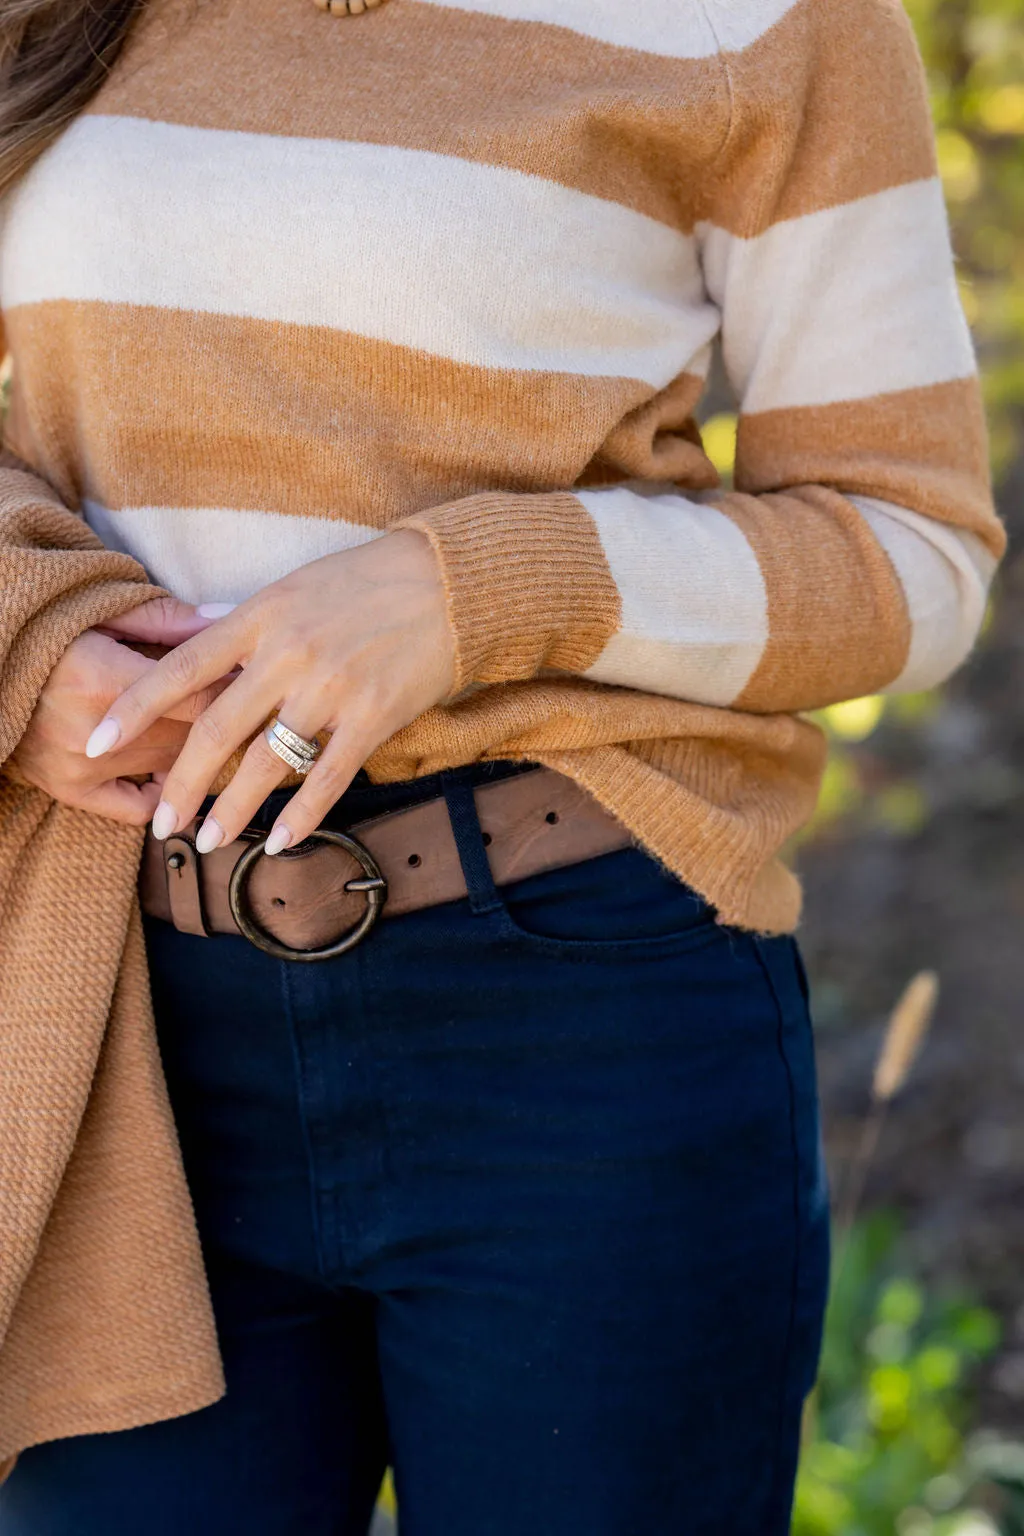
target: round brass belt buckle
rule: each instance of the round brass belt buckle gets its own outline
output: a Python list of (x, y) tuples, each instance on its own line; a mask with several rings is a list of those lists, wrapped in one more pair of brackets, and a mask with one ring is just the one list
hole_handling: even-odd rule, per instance
[(231, 912), (240, 931), (252, 944), (275, 958), (305, 962), (327, 960), (343, 954), (360, 943), (378, 919), (387, 897), (387, 883), (376, 861), (368, 850), (354, 838), (337, 830), (318, 829), (305, 840), (331, 843), (344, 849), (357, 860), (365, 872), (365, 878), (350, 880), (343, 888), (348, 892), (364, 892), (368, 905), (359, 921), (328, 946), (312, 950), (295, 949), (276, 940), (255, 921), (248, 906), (247, 889), (255, 864), (262, 855), (267, 836), (262, 836), (242, 853), (233, 869), (229, 885), (229, 900)]

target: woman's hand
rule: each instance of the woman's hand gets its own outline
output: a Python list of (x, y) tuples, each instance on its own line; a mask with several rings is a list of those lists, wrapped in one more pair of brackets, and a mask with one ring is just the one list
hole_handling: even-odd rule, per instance
[(177, 644), (208, 624), (194, 609), (169, 598), (151, 601), (104, 625), (104, 633), (89, 629), (71, 643), (49, 676), (27, 728), (11, 759), (23, 777), (62, 803), (132, 825), (143, 825), (150, 819), (160, 796), (159, 783), (135, 783), (130, 776), (164, 775), (176, 759), (188, 735), (188, 724), (208, 705), (215, 691), (183, 699), (163, 718), (158, 718), (128, 746), (97, 763), (86, 756), (86, 743), (97, 716), (128, 687), (151, 671), (157, 663), (118, 641), (115, 636), (165, 648)]
[(353, 550), (316, 560), (268, 587), (162, 658), (115, 703), (90, 739), (89, 753), (126, 752), (162, 717), (239, 665), (242, 672), (196, 720), (181, 753), (167, 777), (153, 823), (154, 835), (164, 838), (193, 819), (216, 776), (241, 744), (254, 737), (233, 779), (218, 797), (196, 838), (200, 853), (236, 838), (289, 769), (267, 744), (261, 728), (272, 714), (304, 738), (328, 728), (332, 737), (271, 833), (265, 851), (272, 854), (301, 841), (318, 825), (372, 751), (389, 736), (449, 694), (454, 675), (455, 653), (443, 584), (433, 550), (424, 535), (404, 528)]

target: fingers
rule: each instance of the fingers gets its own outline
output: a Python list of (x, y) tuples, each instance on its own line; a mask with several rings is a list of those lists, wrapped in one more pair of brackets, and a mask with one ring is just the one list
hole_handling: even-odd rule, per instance
[[(179, 712), (190, 697), (215, 689), (238, 666), (243, 670), (195, 719), (185, 748), (169, 774), (152, 825), (161, 837), (192, 819), (213, 781), (243, 742), (250, 742), (239, 774), (219, 798), (200, 846), (211, 848), (224, 838), (234, 838), (286, 772), (256, 732), (275, 710), (300, 735), (344, 724), (296, 794), (270, 848), (281, 848), (314, 830), (374, 746), (448, 693), (454, 666), (446, 596), (433, 553), (425, 538), (400, 532), (358, 550), (321, 558), (295, 570), (161, 656), (114, 701), (86, 745), (90, 759), (129, 746), (160, 717)], [(183, 615), (172, 609), (134, 628), (166, 640)], [(296, 687), (303, 689), (304, 711), (292, 710)]]
[[(79, 757), (62, 785), (43, 786), (63, 790), (58, 796), (64, 803), (133, 824), (140, 824), (150, 819), (160, 799), (160, 782), (175, 761), (184, 744), (186, 727), (162, 719), (141, 739), (123, 751), (112, 754), (100, 769)], [(152, 776), (158, 782), (141, 784), (132, 781)], [(136, 792), (140, 787), (146, 792), (141, 795)]]
[[(98, 631), (91, 631), (88, 636), (88, 646), (82, 653), (81, 670), (81, 686), (88, 688), (92, 696), (108, 700), (119, 695), (148, 674), (156, 663), (123, 643)], [(168, 719), (192, 723), (230, 683), (232, 676), (224, 676), (187, 698), (166, 713)]]
[(264, 850), (270, 856), (298, 844), (318, 827), (333, 804), (342, 796), (375, 743), (372, 733), (361, 731), (351, 733), (347, 730), (335, 733), (272, 829)]
[(171, 769), (186, 743), (189, 729), (184, 723), (162, 719), (135, 742), (122, 750), (114, 752), (98, 763), (90, 763), (86, 760), (78, 758), (84, 773), (93, 786), (113, 779), (150, 775), (159, 772), (165, 774)]
[(154, 664), (150, 659), (98, 631), (90, 631), (85, 635), (75, 653), (77, 665), (72, 682), (93, 700), (108, 699), (129, 687), (144, 676)]
[(203, 614), (196, 608), (173, 597), (164, 597), (144, 603), (117, 618), (107, 620), (99, 627), (103, 632), (118, 637), (175, 647), (209, 627), (216, 615)]
[(177, 722), (194, 723), (230, 685), (241, 674), (235, 671), (219, 679), (207, 687), (189, 696), (181, 703), (171, 708), (164, 718)]
[(143, 826), (152, 818), (160, 793), (159, 786), (154, 783), (136, 784), (126, 778), (113, 779), (89, 792), (81, 801), (81, 809), (128, 825)]
[[(127, 745), (161, 717), (179, 711), (189, 698), (216, 685), (243, 660), (243, 630), (228, 618), (177, 646), (156, 662), (145, 662), (146, 670), (119, 697), (93, 732), (86, 746), (86, 756), (100, 757), (117, 745)], [(135, 654), (121, 647), (125, 655)]]
[[(250, 745), (230, 783), (218, 797), (197, 834), (196, 845), (200, 853), (208, 852), (222, 843), (235, 839), (249, 823), (268, 794), (288, 776), (290, 768), (269, 746), (264, 733), (261, 729)], [(299, 710), (285, 706), (280, 711), (281, 720), (302, 735), (311, 738), (318, 728)], [(165, 799), (172, 797), (169, 783), (164, 790)]]
[(287, 775), (287, 765), (271, 751), (259, 729), (273, 708), (273, 698), (268, 698), (267, 684), (245, 670), (195, 722), (178, 757), (167, 776), (153, 823), (154, 834), (161, 839), (192, 820), (218, 774), (239, 746), (258, 731), (231, 783), (232, 797), (225, 812), (229, 819), (226, 825), (214, 814), (215, 823), (196, 841), (200, 852), (207, 852), (224, 840), (231, 840), (244, 827), (266, 794)]

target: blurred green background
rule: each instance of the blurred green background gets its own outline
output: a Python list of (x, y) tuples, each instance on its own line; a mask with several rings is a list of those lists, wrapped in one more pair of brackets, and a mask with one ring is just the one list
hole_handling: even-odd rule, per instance
[[(918, 1062), (889, 1113), (867, 1175), (860, 1213), (834, 1285), (820, 1388), (809, 1408), (794, 1530), (803, 1536), (1024, 1536), (1024, 605), (1024, 24), (1024, 0), (906, 0), (927, 66), (964, 306), (975, 336), (988, 401), (994, 482), (1011, 543), (976, 655), (945, 688), (924, 696), (860, 699), (822, 712), (833, 750), (819, 814), (794, 854), (808, 893), (802, 939), (815, 993), (824, 1118), (833, 1189), (842, 1188), (860, 1137), (886, 1018), (908, 978), (925, 967), (940, 973), (939, 1005)], [(730, 470), (736, 421), (721, 388), (710, 398), (704, 441), (723, 474)]]

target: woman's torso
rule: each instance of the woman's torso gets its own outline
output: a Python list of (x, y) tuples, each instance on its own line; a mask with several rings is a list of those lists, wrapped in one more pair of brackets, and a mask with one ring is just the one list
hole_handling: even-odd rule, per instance
[(105, 542), (133, 554), (185, 601), (238, 600), (299, 563), (366, 540), (401, 516), (481, 490), (543, 491), (634, 476), (706, 487), (715, 479), (691, 424), (719, 317), (705, 296), (692, 233), (704, 169), (722, 138), (725, 108), (713, 41), (697, 5), (623, 28), (620, 7), (598, 2), (578, 33), (475, 10), (402, 0), (358, 19), (333, 19), (305, 0), (217, 4), (156, 0), (104, 88), (11, 197), (0, 253), (0, 286), (17, 367), (12, 443), (77, 503)]
[[(131, 554), (184, 601), (237, 601), (308, 560), (369, 540), (403, 516), (480, 492), (546, 492), (632, 480), (699, 490), (718, 481), (693, 420), (721, 315), (705, 293), (695, 236), (709, 171), (729, 133), (729, 89), (703, 2), (624, 10), (612, 0), (575, 0), (564, 26), (542, 26), (534, 0), (479, 0), (459, 7), (395, 0), (360, 18), (335, 19), (302, 0), (152, 0), (105, 86), (9, 196), (0, 233), (0, 302), (16, 367), (6, 439), (111, 546)], [(398, 733), (370, 761), (374, 779), (396, 780), (483, 758), (538, 760), (575, 778), (730, 921), (775, 931), (796, 923), (799, 887), (773, 855), (811, 810), (823, 758), (817, 731), (784, 716), (756, 717), (548, 671), (537, 679), (488, 687)], [(738, 48), (768, 28), (791, 0), (716, 8), (716, 27)]]

